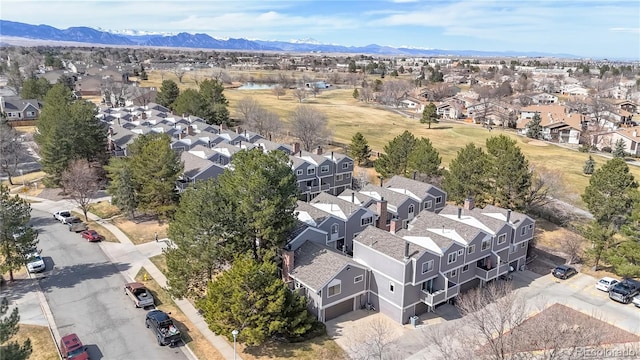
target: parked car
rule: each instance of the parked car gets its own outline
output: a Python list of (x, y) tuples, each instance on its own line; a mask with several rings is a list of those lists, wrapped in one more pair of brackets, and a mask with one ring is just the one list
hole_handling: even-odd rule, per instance
[(79, 339), (75, 333), (74, 333), (63, 336), (60, 341), (60, 351), (63, 359), (84, 360), (89, 360), (90, 358), (86, 348)]
[(154, 298), (150, 291), (147, 290), (144, 284), (137, 282), (125, 284), (124, 289), (125, 294), (131, 298), (134, 303), (136, 308), (144, 308), (155, 305)]
[(26, 256), (26, 263), (28, 272), (31, 273), (41, 272), (45, 270), (46, 269), (46, 265), (44, 261), (38, 252), (33, 252)]
[(174, 325), (172, 320), (167, 313), (160, 310), (151, 310), (146, 314), (145, 323), (146, 327), (151, 329), (156, 334), (157, 341), (160, 346), (168, 345), (172, 346), (181, 340), (181, 334), (177, 327)]
[(619, 281), (613, 278), (609, 277), (604, 277), (598, 281), (595, 286), (596, 288), (597, 289), (602, 291), (609, 292), (613, 286), (619, 282)]
[(53, 217), (57, 220), (63, 223), (65, 223), (65, 220), (70, 217), (72, 216), (70, 212), (71, 211), (65, 210), (61, 211), (60, 211), (53, 213)]
[(69, 231), (72, 231), (77, 233), (80, 232), (84, 231), (88, 229), (86, 224), (76, 217), (70, 217), (65, 220), (65, 222), (69, 227)]
[(614, 285), (609, 292), (609, 296), (612, 300), (626, 304), (632, 302), (632, 299), (638, 295), (640, 295), (640, 282), (632, 279), (623, 279), (622, 281)]
[(564, 265), (559, 265), (561, 266), (557, 266), (552, 272), (552, 275), (557, 278), (565, 280), (574, 275), (577, 274), (577, 270), (574, 268), (570, 266)]
[(94, 230), (86, 230), (81, 233), (82, 238), (86, 239), (90, 242), (95, 242), (102, 241), (103, 237), (98, 233)]
[(638, 295), (633, 298), (632, 302), (636, 307), (640, 308), (640, 295)]

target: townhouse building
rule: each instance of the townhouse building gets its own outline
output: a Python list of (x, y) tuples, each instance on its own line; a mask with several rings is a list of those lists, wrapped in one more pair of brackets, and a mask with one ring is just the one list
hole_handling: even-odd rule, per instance
[[(387, 228), (383, 214), (388, 205), (385, 199), (375, 202), (367, 201), (368, 197), (359, 192), (351, 192), (338, 198), (351, 206), (360, 205), (360, 220), (367, 209), (377, 215), (377, 221), (364, 225), (352, 240), (352, 257), (336, 248), (330, 238), (331, 228), (336, 226), (338, 238), (344, 217), (337, 216), (337, 208), (326, 208), (328, 203), (338, 203), (327, 195), (319, 195), (319, 202), (325, 205), (324, 212), (310, 203), (300, 203), (297, 212), (305, 231), (296, 231), (283, 250), (283, 279), (288, 282), (293, 290), (307, 297), (310, 310), (323, 322), (354, 310), (367, 307), (377, 310), (401, 324), (408, 323), (411, 317), (429, 311), (474, 287), (481, 286), (511, 271), (522, 269), (526, 260), (528, 245), (533, 238), (535, 221), (524, 214), (493, 206), (475, 209), (473, 199), (468, 199), (463, 207), (443, 205), (436, 211), (420, 211), (404, 228), (402, 220), (389, 215), (390, 223)], [(392, 185), (400, 191), (399, 184), (404, 182), (418, 194), (417, 188), (438, 188), (409, 179), (396, 179)], [(352, 207), (351, 214), (359, 213)], [(327, 209), (333, 209), (333, 214), (328, 214)]]

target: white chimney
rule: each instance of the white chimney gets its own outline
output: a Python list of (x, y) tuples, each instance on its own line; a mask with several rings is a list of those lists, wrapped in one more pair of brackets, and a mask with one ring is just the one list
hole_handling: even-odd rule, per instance
[(637, 132), (635, 129), (633, 132), (633, 137), (637, 137)]

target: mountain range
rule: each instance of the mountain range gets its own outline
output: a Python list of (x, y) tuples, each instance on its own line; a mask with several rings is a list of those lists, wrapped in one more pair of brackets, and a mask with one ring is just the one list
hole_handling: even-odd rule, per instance
[(569, 54), (554, 54), (539, 52), (519, 52), (511, 51), (501, 52), (465, 50), (447, 50), (384, 46), (373, 44), (362, 46), (347, 46), (331, 44), (322, 44), (312, 39), (285, 41), (248, 40), (241, 38), (217, 39), (206, 34), (200, 33), (193, 34), (184, 32), (176, 34), (167, 34), (147, 33), (135, 30), (117, 31), (97, 29), (86, 27), (72, 27), (65, 29), (60, 29), (47, 25), (35, 25), (5, 20), (0, 20), (0, 35), (4, 36), (49, 41), (80, 42), (79, 43), (108, 45), (131, 46), (167, 47), (227, 50), (272, 51), (308, 53), (352, 53), (377, 55), (414, 56), (466, 56), (487, 57), (491, 56), (514, 57), (520, 56), (531, 57), (548, 57), (577, 58)]

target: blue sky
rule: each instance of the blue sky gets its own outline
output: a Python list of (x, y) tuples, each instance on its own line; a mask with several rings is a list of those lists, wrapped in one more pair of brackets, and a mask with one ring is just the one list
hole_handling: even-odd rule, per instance
[(2, 0), (1, 19), (35, 24), (45, 24), (61, 28), (76, 26), (87, 26), (118, 30), (129, 29), (159, 32), (194, 32), (206, 33), (217, 38), (239, 37), (253, 39), (288, 41), (294, 39), (312, 38), (322, 43), (360, 46), (374, 43), (381, 45), (463, 50), (514, 51), (536, 51), (573, 54), (586, 57), (640, 59), (640, 0), (606, 1), (574, 0), (520, 0), (323, 0), (255, 1), (233, 0), (193, 0), (173, 1), (141, 0), (119, 1), (54, 1)]

